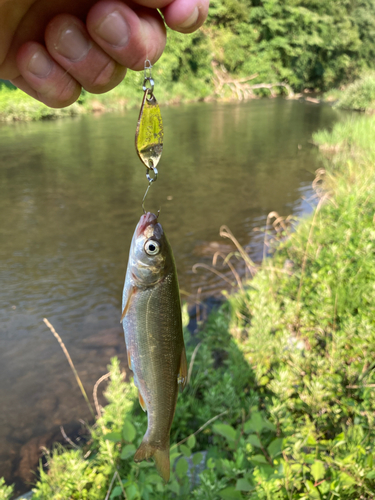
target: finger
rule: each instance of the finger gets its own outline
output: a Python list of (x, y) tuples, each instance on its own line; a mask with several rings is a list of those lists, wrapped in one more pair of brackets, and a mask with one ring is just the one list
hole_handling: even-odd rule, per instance
[(209, 0), (175, 0), (162, 10), (166, 24), (172, 29), (184, 33), (190, 33), (196, 30), (201, 26), (202, 26), (208, 15)]
[(81, 89), (80, 85), (62, 68), (51, 58), (47, 51), (41, 44), (34, 42), (28, 42), (21, 47), (17, 54), (17, 66), (21, 76), (13, 79), (13, 83), (19, 88), (48, 106), (58, 108), (68, 106), (77, 100), (80, 95)]
[(88, 15), (86, 22), (87, 28), (93, 40), (108, 54), (120, 64), (134, 70), (143, 69), (145, 60), (150, 59), (153, 63), (160, 57), (164, 49), (166, 41), (166, 32), (163, 20), (157, 11), (140, 7), (135, 11), (125, 4), (116, 0), (111, 0), (104, 2), (100, 2), (93, 6)]
[(88, 91), (92, 93), (101, 93), (109, 91), (120, 83), (126, 75), (126, 68), (121, 65), (114, 60), (93, 41), (89, 35), (83, 22), (77, 18), (68, 14), (62, 14), (57, 16), (48, 24), (45, 34), (45, 40), (48, 51), (51, 57)]

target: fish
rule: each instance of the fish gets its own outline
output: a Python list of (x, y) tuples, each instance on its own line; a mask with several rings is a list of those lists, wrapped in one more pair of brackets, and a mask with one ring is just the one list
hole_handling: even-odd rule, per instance
[(148, 422), (147, 430), (139, 447), (134, 456), (134, 461), (139, 462), (153, 457), (157, 470), (166, 483), (170, 479), (170, 433), (175, 411), (179, 389), (183, 390), (187, 381), (187, 362), (183, 334), (182, 317), (177, 272), (172, 250), (157, 216), (150, 211), (142, 215), (133, 235), (130, 249), (123, 293), (122, 307), (123, 311), (121, 319), (125, 335), (129, 368), (133, 371), (134, 381), (139, 393), (139, 401), (143, 410), (147, 412)]

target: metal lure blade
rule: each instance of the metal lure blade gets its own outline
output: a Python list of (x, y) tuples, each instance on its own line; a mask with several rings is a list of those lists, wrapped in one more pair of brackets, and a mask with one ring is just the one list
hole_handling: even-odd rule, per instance
[(154, 95), (147, 89), (145, 90), (143, 98), (136, 130), (135, 143), (137, 154), (145, 166), (149, 169), (154, 169), (157, 165), (161, 156), (163, 148), (163, 139), (164, 133), (162, 119), (159, 106)]

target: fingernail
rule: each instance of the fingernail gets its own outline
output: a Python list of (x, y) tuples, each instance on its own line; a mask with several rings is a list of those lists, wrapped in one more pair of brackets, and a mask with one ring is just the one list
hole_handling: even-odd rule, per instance
[(122, 47), (126, 45), (129, 39), (129, 33), (130, 29), (127, 23), (123, 17), (118, 11), (114, 11), (103, 18), (101, 22), (95, 30), (98, 35), (105, 41), (110, 44), (116, 47)]
[(185, 29), (193, 27), (197, 22), (198, 20), (199, 14), (199, 10), (197, 6), (196, 6), (193, 11), (191, 15), (185, 20), (185, 22), (179, 25), (179, 28), (183, 28)]
[(55, 46), (56, 51), (61, 55), (70, 60), (74, 62), (78, 62), (85, 58), (91, 48), (91, 44), (87, 37), (83, 34), (79, 28), (73, 24), (72, 24), (61, 31), (59, 40)]
[(42, 50), (38, 49), (31, 58), (28, 65), (28, 69), (31, 73), (40, 78), (46, 78), (50, 73), (53, 67), (53, 63), (51, 59)]

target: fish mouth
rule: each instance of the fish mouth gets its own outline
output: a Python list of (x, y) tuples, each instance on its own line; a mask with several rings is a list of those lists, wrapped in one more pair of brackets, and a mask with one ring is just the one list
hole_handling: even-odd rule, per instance
[(157, 224), (157, 216), (151, 212), (147, 212), (141, 216), (140, 220), (138, 224), (137, 233), (137, 237), (141, 235), (146, 230), (148, 226)]

